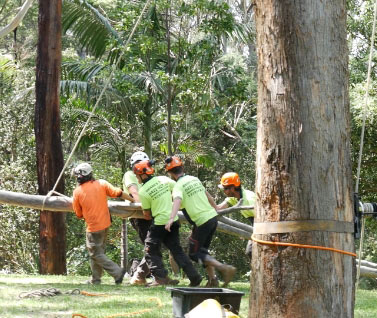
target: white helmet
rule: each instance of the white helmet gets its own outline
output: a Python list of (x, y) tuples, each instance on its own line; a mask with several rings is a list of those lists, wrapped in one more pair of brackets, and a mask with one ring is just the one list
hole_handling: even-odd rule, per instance
[(88, 176), (91, 172), (92, 174), (92, 168), (90, 164), (86, 163), (82, 163), (78, 165), (74, 170), (75, 175)]
[(148, 155), (144, 152), (140, 151), (136, 151), (138, 152), (133, 153), (130, 159), (130, 163), (132, 167), (136, 162), (140, 161), (149, 160), (149, 159)]

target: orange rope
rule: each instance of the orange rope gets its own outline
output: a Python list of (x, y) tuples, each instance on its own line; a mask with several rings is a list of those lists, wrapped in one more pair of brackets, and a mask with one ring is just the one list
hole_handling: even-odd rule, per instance
[[(105, 318), (124, 317), (128, 317), (152, 311), (155, 308), (147, 308), (149, 309), (144, 309), (137, 311), (128, 313), (118, 314), (107, 316)], [(161, 307), (164, 305), (158, 297), (152, 297), (148, 299), (151, 300), (155, 300), (157, 303), (157, 308)], [(81, 314), (75, 313), (77, 314), (72, 314), (72, 318), (76, 317), (87, 318), (89, 318)]]
[(105, 294), (94, 293), (90, 293), (85, 291), (81, 291), (80, 293), (85, 296), (98, 296), (105, 297), (109, 297), (109, 295)]
[(287, 246), (301, 248), (306, 248), (322, 250), (326, 250), (351, 256), (356, 257), (356, 253), (349, 252), (342, 250), (337, 249), (328, 247), (310, 245), (291, 243), (266, 241), (255, 238), (253, 233), (251, 237), (252, 240), (258, 243), (266, 245), (283, 246)]

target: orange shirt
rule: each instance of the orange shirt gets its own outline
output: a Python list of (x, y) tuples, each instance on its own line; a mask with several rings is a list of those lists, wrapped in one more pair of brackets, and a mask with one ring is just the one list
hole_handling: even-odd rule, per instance
[(122, 190), (113, 186), (108, 182), (100, 179), (101, 180), (90, 181), (83, 183), (76, 188), (73, 193), (73, 208), (78, 218), (84, 218), (87, 226), (86, 232), (96, 232), (107, 228), (111, 225), (110, 214), (108, 207), (107, 197), (118, 197), (122, 194)]

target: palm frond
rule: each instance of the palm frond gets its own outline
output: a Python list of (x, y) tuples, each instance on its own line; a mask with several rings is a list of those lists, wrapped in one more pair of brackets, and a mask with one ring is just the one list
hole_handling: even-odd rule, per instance
[(69, 30), (78, 38), (80, 42), (95, 58), (99, 58), (105, 53), (106, 45), (110, 38), (115, 38), (120, 43), (122, 42), (120, 36), (105, 17), (85, 0), (64, 0), (62, 20), (63, 32), (65, 33)]
[(93, 79), (99, 73), (107, 67), (102, 64), (95, 62), (82, 61), (69, 61), (62, 63), (62, 70), (63, 78), (68, 79), (74, 79), (82, 81), (89, 81)]

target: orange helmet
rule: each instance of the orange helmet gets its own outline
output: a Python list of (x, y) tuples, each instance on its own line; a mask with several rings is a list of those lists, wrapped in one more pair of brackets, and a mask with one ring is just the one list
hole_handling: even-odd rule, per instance
[(171, 156), (173, 157), (167, 157), (165, 160), (166, 166), (165, 164), (166, 171), (168, 171), (176, 167), (183, 166), (183, 164), (180, 158), (176, 156)]
[(232, 186), (239, 187), (241, 184), (241, 182), (238, 174), (234, 172), (228, 172), (223, 175), (221, 179), (221, 183), (217, 186), (219, 186), (219, 188), (224, 188), (225, 186), (229, 186), (234, 185)]
[(153, 169), (152, 164), (149, 160), (145, 160), (135, 164), (133, 168), (133, 172), (137, 175), (140, 175), (145, 174), (150, 175), (154, 174), (154, 167)]

